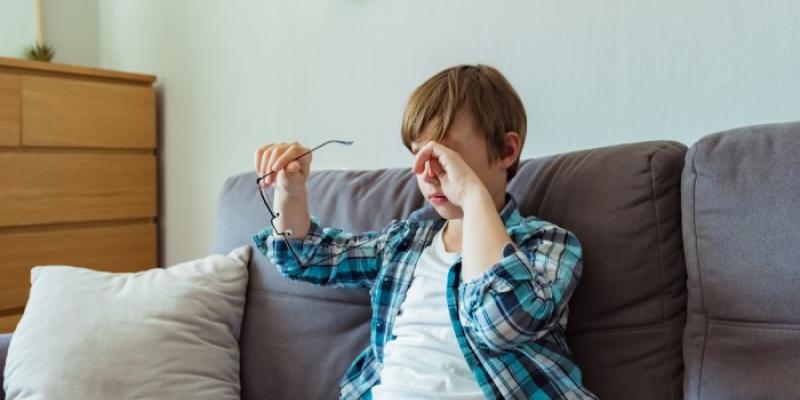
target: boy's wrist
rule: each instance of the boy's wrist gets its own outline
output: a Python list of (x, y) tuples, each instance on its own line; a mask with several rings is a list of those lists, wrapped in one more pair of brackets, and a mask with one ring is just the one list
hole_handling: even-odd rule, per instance
[(296, 190), (290, 191), (286, 191), (276, 187), (274, 193), (276, 197), (285, 200), (289, 200), (293, 201), (304, 200), (307, 198), (307, 190), (304, 184), (303, 187)]
[(493, 204), (491, 196), (487, 188), (483, 185), (475, 185), (469, 190), (464, 195), (462, 208), (465, 210), (468, 208), (472, 208), (481, 206), (487, 203), (489, 204)]

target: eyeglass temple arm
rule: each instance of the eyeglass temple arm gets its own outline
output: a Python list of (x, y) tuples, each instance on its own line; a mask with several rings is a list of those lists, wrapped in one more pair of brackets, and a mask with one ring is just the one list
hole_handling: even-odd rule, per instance
[[(294, 161), (328, 144), (332, 143), (336, 143), (346, 145), (352, 145), (354, 141), (350, 140), (329, 140), (311, 149), (290, 161)], [(270, 172), (261, 177), (258, 178), (256, 182), (258, 184), (262, 180), (268, 176), (278, 171), (270, 171)]]

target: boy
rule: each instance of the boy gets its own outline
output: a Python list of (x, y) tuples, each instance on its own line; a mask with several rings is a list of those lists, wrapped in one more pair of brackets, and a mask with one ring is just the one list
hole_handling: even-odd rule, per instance
[(407, 220), (393, 220), (387, 228), (355, 235), (333, 228), (324, 228), (308, 213), (305, 182), (310, 170), (311, 153), (292, 162), (309, 149), (296, 143), (262, 146), (256, 153), (256, 168), (260, 177), (277, 170), (262, 181), (263, 188), (275, 184), (274, 210), (281, 215), (274, 222), (280, 232), (292, 231), (290, 243), (299, 253), (303, 266), (297, 263), (282, 237), (267, 228), (252, 237), (260, 251), (269, 257), (284, 276), (321, 285), (370, 288), (373, 310), (370, 345), (357, 357), (339, 383), (341, 399), (583, 399), (596, 397), (582, 386), (581, 372), (571, 359), (564, 335), (569, 300), (582, 274), (581, 245), (571, 232), (536, 217), (521, 218), (515, 199), (506, 191), (507, 182), (515, 175), (526, 133), (526, 115), (520, 98), (501, 73), (492, 67), (463, 65), (444, 70), (426, 81), (412, 94), (404, 114), (401, 132), (404, 145), (416, 156), (412, 168), (423, 196), (433, 205), (413, 212)]

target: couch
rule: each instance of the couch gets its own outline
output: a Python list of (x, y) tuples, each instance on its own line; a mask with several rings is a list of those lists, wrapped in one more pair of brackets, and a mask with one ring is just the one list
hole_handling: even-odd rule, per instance
[[(800, 399), (800, 298), (800, 246), (793, 241), (800, 238), (800, 122), (746, 127), (708, 135), (690, 147), (672, 140), (630, 143), (524, 160), (507, 190), (517, 199), (523, 216), (536, 215), (573, 231), (584, 246), (584, 275), (570, 303), (567, 338), (574, 357), (582, 369), (586, 386), (604, 399)], [(242, 399), (337, 399), (337, 382), (356, 355), (369, 344), (369, 292), (316, 286), (283, 278), (267, 258), (254, 250), (240, 343)], [(310, 211), (326, 226), (335, 226), (355, 232), (376, 229), (425, 205), (409, 167), (377, 170), (315, 170), (308, 179)], [(251, 242), (251, 235), (270, 223), (257, 191), (254, 171), (229, 177), (222, 190), (211, 252), (221, 253)], [(3, 363), (10, 335), (0, 335), (0, 369)]]

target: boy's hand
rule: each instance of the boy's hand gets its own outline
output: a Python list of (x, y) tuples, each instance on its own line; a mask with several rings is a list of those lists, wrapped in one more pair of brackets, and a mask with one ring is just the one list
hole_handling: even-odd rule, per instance
[[(418, 150), (412, 171), (416, 174), (427, 173), (431, 174), (439, 179), (443, 193), (452, 204), (461, 207), (468, 195), (477, 190), (485, 189), (485, 185), (458, 153), (438, 142), (430, 141)], [(426, 172), (426, 161), (428, 164), (430, 172)]]
[(307, 154), (297, 160), (291, 161), (310, 150), (296, 142), (288, 143), (270, 144), (262, 146), (255, 153), (255, 167), (259, 177), (263, 177), (270, 172), (276, 171), (260, 181), (260, 185), (265, 189), (276, 183), (276, 189), (290, 195), (304, 194), (306, 189), (306, 181), (310, 171), (310, 166), (312, 159), (312, 153)]

